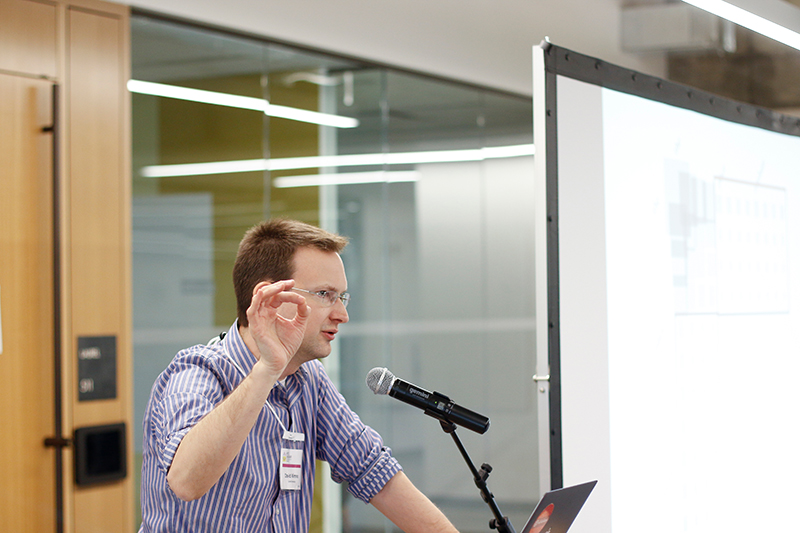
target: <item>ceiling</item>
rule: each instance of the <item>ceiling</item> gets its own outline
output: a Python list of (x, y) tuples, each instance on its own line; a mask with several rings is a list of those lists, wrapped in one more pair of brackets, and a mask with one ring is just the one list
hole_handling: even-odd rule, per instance
[[(800, 52), (741, 28), (735, 28), (735, 51), (726, 51), (719, 46), (673, 51), (654, 51), (626, 54), (635, 59), (619, 64), (751, 104), (788, 112), (800, 111)], [(322, 68), (332, 71), (363, 67), (363, 62), (321, 54), (311, 57), (286, 47), (272, 45), (267, 54), (260, 44), (232, 37), (220, 37), (212, 44), (198, 32), (190, 29), (165, 31), (163, 25), (154, 25), (141, 20), (134, 20), (133, 67), (138, 76), (157, 81), (163, 79), (177, 80), (195, 78), (198, 73), (222, 76), (251, 71), (256, 66), (273, 72)], [(582, 51), (580, 47), (572, 46), (568, 34), (560, 39), (559, 20), (550, 11), (547, 1), (539, 0), (534, 7), (548, 16), (557, 44)], [(619, 0), (623, 8), (644, 5), (681, 4), (680, 0)], [(602, 46), (593, 45), (584, 47), (590, 54), (615, 62), (615, 58), (606, 58)], [(598, 23), (606, 21), (601, 10), (608, 10), (608, 0), (597, 1)], [(519, 6), (516, 2), (502, 1), (497, 8), (502, 13)], [(589, 34), (590, 30), (580, 30), (580, 16), (576, 14), (573, 18), (581, 33)], [(398, 46), (403, 47), (403, 36), (394, 37)], [(180, 2), (173, 0), (164, 4), (165, 8)], [(452, 23), (465, 27), (466, 22), (458, 20)], [(785, 0), (799, 6), (800, 0)], [(253, 7), (242, 2), (241, 9)], [(569, 0), (576, 4), (586, 0)], [(360, 57), (370, 56), (366, 50)], [(622, 30), (611, 27), (617, 34)], [(494, 22), (487, 19), (487, 26)]]
[[(664, 77), (673, 81), (695, 87), (739, 101), (794, 114), (800, 112), (800, 51), (748, 30), (720, 20), (715, 17), (696, 10), (716, 22), (721, 34), (716, 42), (695, 47), (688, 46), (682, 50), (665, 50), (667, 65)], [(678, 6), (692, 10), (696, 9), (677, 0), (625, 0), (623, 9), (628, 8), (663, 6)], [(724, 46), (721, 35), (724, 25), (728, 27), (729, 34), (733, 39), (729, 46)], [(777, 0), (787, 2), (800, 7), (800, 0)], [(654, 20), (656, 26), (665, 22)]]

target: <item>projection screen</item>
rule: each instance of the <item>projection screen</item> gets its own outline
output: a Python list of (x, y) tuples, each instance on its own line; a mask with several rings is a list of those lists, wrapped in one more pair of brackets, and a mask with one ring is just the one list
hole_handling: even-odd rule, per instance
[(550, 484), (554, 489), (594, 479), (600, 481), (570, 533), (744, 532), (797, 530), (795, 506), (800, 496), (800, 433), (797, 421), (800, 408), (800, 135), (800, 120), (627, 70), (547, 43), (534, 48), (534, 106), (537, 195), (537, 333), (537, 364), (537, 374), (551, 376), (545, 388), (548, 439)]

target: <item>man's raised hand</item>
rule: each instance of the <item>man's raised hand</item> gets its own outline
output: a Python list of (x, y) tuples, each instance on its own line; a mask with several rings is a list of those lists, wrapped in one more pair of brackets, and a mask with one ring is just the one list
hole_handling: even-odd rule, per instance
[(309, 314), (309, 308), (301, 295), (291, 290), (294, 285), (294, 280), (285, 280), (273, 283), (261, 282), (254, 289), (251, 304), (247, 311), (250, 333), (257, 346), (261, 360), (276, 377), (280, 376), (302, 343)]

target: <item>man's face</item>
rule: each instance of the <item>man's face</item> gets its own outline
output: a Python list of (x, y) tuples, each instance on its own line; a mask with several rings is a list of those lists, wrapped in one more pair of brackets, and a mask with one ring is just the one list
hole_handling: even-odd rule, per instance
[[(342, 302), (337, 300), (333, 306), (326, 307), (320, 299), (313, 295), (303, 292), (298, 292), (305, 298), (310, 311), (304, 338), (290, 366), (298, 366), (304, 362), (328, 356), (331, 352), (331, 343), (338, 332), (338, 327), (350, 319)], [(305, 247), (297, 250), (294, 256), (294, 273), (295, 287), (313, 292), (324, 290), (340, 293), (346, 292), (347, 284), (344, 267), (339, 255), (332, 252), (325, 252), (315, 248)], [(284, 305), (280, 311), (283, 316), (292, 317), (296, 312), (296, 305)]]

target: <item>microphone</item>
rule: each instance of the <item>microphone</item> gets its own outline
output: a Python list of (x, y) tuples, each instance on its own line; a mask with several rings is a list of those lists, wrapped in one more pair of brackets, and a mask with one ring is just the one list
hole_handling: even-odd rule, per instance
[(387, 394), (410, 405), (423, 409), (426, 414), (441, 421), (464, 427), (483, 435), (488, 429), (491, 422), (488, 418), (460, 406), (456, 404), (446, 396), (437, 392), (430, 392), (397, 378), (387, 368), (374, 368), (367, 373), (366, 381), (367, 387), (374, 393), (380, 395)]

